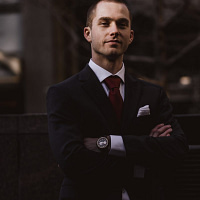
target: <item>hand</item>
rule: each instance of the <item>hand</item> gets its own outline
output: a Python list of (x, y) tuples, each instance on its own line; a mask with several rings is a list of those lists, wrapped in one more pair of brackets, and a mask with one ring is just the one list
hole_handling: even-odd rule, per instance
[(97, 152), (101, 152), (100, 151), (97, 146), (96, 143), (98, 139), (99, 138), (84, 138), (84, 146), (89, 150)]
[(152, 129), (150, 135), (148, 136), (157, 137), (166, 137), (170, 136), (170, 134), (172, 131), (171, 125), (168, 125), (160, 124), (158, 125), (154, 128)]

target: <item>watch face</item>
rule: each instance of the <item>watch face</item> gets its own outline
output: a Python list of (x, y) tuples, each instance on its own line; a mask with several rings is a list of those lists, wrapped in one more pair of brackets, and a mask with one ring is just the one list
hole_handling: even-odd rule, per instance
[(97, 144), (98, 148), (103, 149), (107, 147), (108, 145), (108, 139), (106, 137), (102, 137), (97, 140)]

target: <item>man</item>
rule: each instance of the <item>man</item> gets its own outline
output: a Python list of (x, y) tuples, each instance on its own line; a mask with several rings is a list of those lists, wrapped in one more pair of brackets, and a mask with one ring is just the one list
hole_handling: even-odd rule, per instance
[(84, 35), (87, 41), (91, 44), (92, 58), (87, 66), (79, 73), (61, 83), (53, 86), (49, 89), (47, 97), (47, 105), (49, 125), (49, 134), (51, 147), (59, 165), (65, 175), (60, 194), (60, 199), (71, 200), (109, 200), (166, 199), (168, 182), (164, 179), (165, 175), (162, 171), (169, 172), (173, 164), (178, 160), (183, 158), (188, 149), (185, 137), (177, 122), (172, 115), (172, 108), (162, 88), (145, 82), (132, 77), (125, 72), (125, 68), (123, 62), (123, 57), (124, 53), (133, 40), (134, 36), (133, 30), (131, 30), (131, 15), (127, 5), (123, 0), (100, 0), (93, 4), (88, 11), (87, 26), (84, 30)]

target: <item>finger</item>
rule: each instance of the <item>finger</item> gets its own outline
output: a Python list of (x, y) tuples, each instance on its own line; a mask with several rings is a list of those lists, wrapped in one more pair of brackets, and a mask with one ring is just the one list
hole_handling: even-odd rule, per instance
[(152, 132), (150, 136), (154, 137), (158, 137), (163, 134), (163, 136), (165, 136), (171, 132), (172, 130), (171, 129), (171, 125), (165, 125), (161, 126), (158, 126), (160, 127), (156, 130), (157, 129), (152, 130), (155, 132)]
[(156, 126), (152, 131), (150, 135), (150, 136), (154, 137), (158, 137), (161, 133), (162, 134), (163, 127), (166, 126), (164, 124), (160, 124)]
[(172, 128), (170, 128), (163, 133), (159, 135), (159, 137), (163, 137), (170, 136), (171, 131), (172, 133)]
[(162, 124), (159, 124), (155, 126), (152, 130), (157, 130), (162, 127), (164, 126), (163, 122)]
[(161, 134), (168, 130), (169, 129), (171, 129), (171, 125), (165, 125), (159, 129), (158, 132)]
[(163, 137), (168, 135), (169, 137), (171, 132), (172, 132), (172, 128), (170, 128), (167, 126), (168, 127), (163, 127), (161, 131), (161, 129), (159, 130), (155, 133), (154, 133), (153, 137)]
[(158, 131), (157, 131), (153, 133), (152, 136), (153, 137), (159, 137), (160, 134), (162, 134)]
[(150, 136), (153, 136), (157, 131), (159, 129), (165, 125), (163, 124), (159, 124), (151, 130)]

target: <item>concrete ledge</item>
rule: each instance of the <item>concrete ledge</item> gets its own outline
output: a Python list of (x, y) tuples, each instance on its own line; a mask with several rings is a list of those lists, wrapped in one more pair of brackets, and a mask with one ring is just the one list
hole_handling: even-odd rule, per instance
[(47, 118), (46, 114), (33, 114), (29, 115), (8, 115), (0, 116), (0, 149), (1, 147), (0, 156), (0, 200), (25, 200), (29, 199), (46, 200), (53, 200), (58, 199), (60, 187), (63, 177), (63, 175), (57, 166), (55, 159), (54, 159), (49, 145), (47, 123)]
[[(54, 200), (58, 199), (60, 187), (63, 178), (63, 174), (58, 167), (51, 151), (49, 144), (48, 134), (47, 115), (45, 114), (10, 115), (0, 115), (0, 175), (0, 200), (25, 200), (29, 199), (40, 200)], [(200, 198), (200, 191), (191, 185), (195, 180), (195, 184), (200, 186), (200, 170), (200, 133), (199, 129), (200, 115), (176, 115), (177, 118), (188, 138), (190, 148), (190, 152), (184, 163), (176, 173), (176, 184), (177, 188), (176, 195), (176, 200), (191, 200), (191, 197), (195, 195), (195, 199)], [(190, 177), (196, 177), (193, 179)]]

